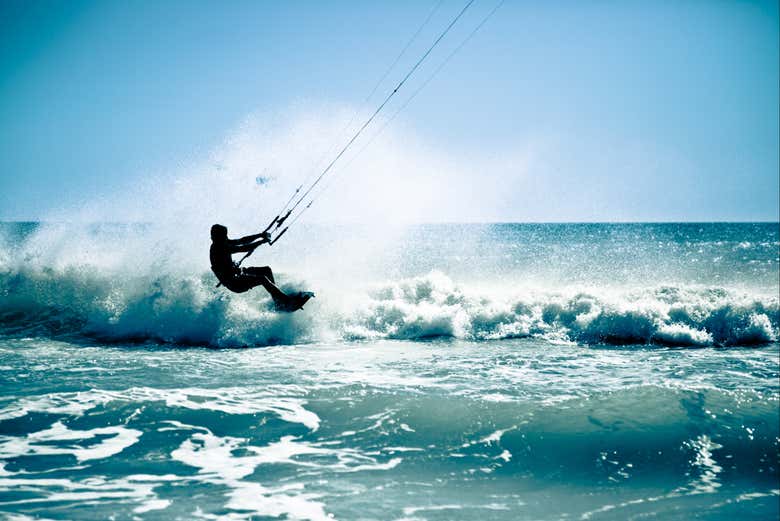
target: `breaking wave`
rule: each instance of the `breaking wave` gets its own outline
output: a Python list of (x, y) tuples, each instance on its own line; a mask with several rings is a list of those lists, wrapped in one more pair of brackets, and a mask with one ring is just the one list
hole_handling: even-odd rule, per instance
[(683, 346), (729, 345), (750, 345), (772, 342), (777, 339), (778, 323), (778, 301), (774, 298), (763, 300), (733, 293), (720, 288), (661, 287), (618, 294), (595, 291), (582, 291), (570, 295), (551, 293), (522, 295), (502, 302), (479, 296), (470, 296), (443, 274), (434, 272), (425, 276), (387, 285), (373, 292), (367, 307), (356, 315), (356, 324), (345, 328), (356, 336), (386, 336), (392, 338), (415, 339), (436, 336), (447, 336), (475, 340), (488, 340), (534, 336), (554, 341), (566, 341), (590, 344), (657, 344)]
[(670, 346), (744, 346), (777, 342), (780, 316), (777, 297), (761, 297), (718, 287), (686, 286), (663, 286), (619, 291), (593, 288), (562, 292), (517, 289), (511, 296), (486, 294), (458, 284), (444, 273), (434, 271), (422, 276), (387, 282), (363, 289), (356, 295), (340, 299), (324, 294), (308, 304), (305, 311), (292, 314), (276, 313), (262, 290), (236, 296), (215, 288), (212, 274), (121, 277), (86, 267), (69, 266), (60, 268), (28, 268), (0, 272), (0, 334), (11, 336), (35, 336), (109, 342), (159, 342), (227, 347), (304, 343), (328, 340), (400, 339), (415, 340), (446, 337), (478, 341), (533, 337), (559, 343), (628, 345), (651, 344)]

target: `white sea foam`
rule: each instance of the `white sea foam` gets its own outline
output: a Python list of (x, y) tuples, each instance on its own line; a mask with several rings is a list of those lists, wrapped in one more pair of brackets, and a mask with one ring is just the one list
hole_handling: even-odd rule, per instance
[[(172, 458), (199, 470), (199, 479), (211, 483), (224, 485), (229, 488), (227, 508), (236, 510), (230, 514), (234, 519), (248, 519), (259, 515), (274, 517), (285, 516), (291, 519), (302, 519), (316, 521), (332, 519), (325, 513), (323, 502), (318, 501), (321, 495), (305, 492), (303, 484), (265, 486), (253, 481), (245, 481), (260, 465), (291, 465), (303, 468), (331, 472), (358, 472), (368, 470), (389, 470), (398, 465), (402, 459), (395, 458), (382, 462), (353, 448), (345, 447), (325, 447), (326, 443), (319, 444), (302, 441), (293, 436), (286, 436), (266, 446), (252, 446), (242, 439), (226, 436), (220, 437), (205, 429), (200, 429), (171, 453)], [(248, 455), (236, 455), (237, 449), (243, 449)]]
[[(1, 472), (0, 490), (16, 490), (23, 488), (34, 494), (29, 498), (13, 502), (14, 505), (57, 502), (112, 501), (135, 502), (134, 513), (139, 514), (168, 508), (172, 501), (156, 496), (154, 488), (165, 482), (201, 481), (227, 487), (225, 506), (233, 519), (250, 519), (259, 515), (316, 521), (329, 519), (319, 495), (306, 492), (301, 484), (266, 486), (247, 479), (258, 467), (266, 465), (289, 465), (315, 472), (349, 473), (392, 469), (400, 463), (400, 458), (381, 459), (362, 453), (359, 448), (334, 446), (333, 442), (311, 443), (288, 434), (265, 445), (252, 445), (242, 438), (215, 435), (209, 428), (167, 419), (157, 432), (172, 430), (190, 432), (189, 437), (170, 453), (171, 458), (199, 470), (196, 476), (151, 475), (137, 474), (118, 480), (91, 478), (84, 480), (38, 478), (30, 479), (17, 476), (28, 472)], [(5, 419), (17, 418), (33, 412), (65, 415), (78, 418), (108, 404), (164, 402), (167, 407), (194, 410), (210, 410), (232, 415), (271, 414), (290, 424), (304, 425), (313, 433), (319, 426), (319, 417), (304, 408), (305, 401), (294, 395), (302, 389), (294, 386), (275, 386), (259, 391), (238, 388), (204, 389), (193, 388), (172, 390), (138, 387), (120, 391), (96, 390), (78, 393), (57, 393), (35, 398), (21, 398), (5, 407), (1, 417)], [(0, 436), (0, 459), (36, 456), (72, 455), (79, 462), (110, 458), (138, 442), (142, 432), (123, 425), (80, 430), (70, 428), (61, 420), (47, 428), (21, 436)], [(278, 396), (285, 391), (294, 396)], [(208, 513), (195, 516), (209, 518)]]
[[(77, 417), (97, 407), (112, 402), (138, 403), (163, 402), (169, 407), (180, 407), (185, 409), (217, 411), (229, 414), (247, 414), (270, 413), (289, 423), (298, 423), (313, 431), (317, 430), (320, 421), (318, 416), (304, 407), (306, 401), (299, 397), (273, 395), (276, 389), (262, 390), (235, 388), (203, 389), (199, 388), (161, 389), (145, 387), (134, 387), (121, 391), (93, 390), (82, 392), (54, 393), (42, 396), (20, 398), (0, 409), (0, 420), (22, 417), (32, 412), (67, 415)], [(69, 431), (60, 423), (49, 433), (65, 435)], [(291, 386), (288, 392), (295, 393), (297, 387)], [(91, 434), (109, 434), (113, 432), (107, 432)], [(111, 429), (123, 429), (120, 427), (111, 427)], [(41, 436), (49, 435), (45, 431)], [(70, 434), (76, 436), (81, 434)]]
[[(590, 343), (656, 343), (676, 345), (694, 345), (753, 344), (773, 341), (777, 339), (778, 298), (759, 299), (747, 295), (706, 288), (658, 288), (620, 293), (595, 290), (563, 293), (519, 295), (504, 301), (492, 301), (481, 295), (468, 293), (441, 273), (433, 274), (382, 286), (373, 292), (371, 301), (352, 320), (372, 334), (393, 338), (413, 339), (434, 336), (450, 336), (477, 340), (529, 336), (556, 338), (563, 336), (572, 340)], [(350, 324), (346, 327), (351, 336), (358, 331)]]
[[(101, 500), (141, 503), (137, 508), (150, 510), (163, 508), (164, 500), (160, 500), (153, 490), (159, 483), (146, 480), (140, 481), (131, 476), (114, 479), (108, 479), (96, 476), (81, 480), (36, 478), (35, 479), (14, 477), (4, 478), (0, 477), (0, 491), (7, 492), (11, 491), (26, 490), (26, 498), (3, 503), (5, 507), (13, 505), (30, 505), (69, 502), (79, 503), (90, 502), (97, 502)], [(163, 481), (170, 480), (170, 476), (158, 476)]]
[(348, 340), (385, 338), (410, 340), (440, 337), (486, 340), (534, 336), (556, 341), (617, 344), (641, 344), (652, 343), (681, 346), (750, 345), (777, 341), (779, 314), (777, 297), (760, 296), (703, 286), (666, 286), (621, 291), (592, 288), (574, 288), (556, 292), (521, 289), (494, 297), (455, 283), (442, 272), (375, 285), (346, 303), (326, 300), (312, 304), (317, 313), (275, 313), (266, 297), (221, 294), (211, 286), (212, 279), (188, 276), (116, 280), (92, 271), (69, 268), (61, 272), (26, 270), (13, 275), (13, 293), (0, 304), (7, 317), (0, 326), (56, 335), (59, 331), (104, 340), (152, 340), (225, 346), (287, 344), (337, 338)]
[[(107, 458), (119, 453), (136, 443), (142, 435), (141, 431), (120, 426), (104, 427), (87, 430), (71, 430), (60, 422), (55, 422), (50, 428), (29, 434), (25, 437), (0, 436), (0, 456), (5, 458), (26, 455), (34, 456), (41, 455), (58, 455), (67, 454), (72, 455), (80, 462), (89, 460)], [(95, 437), (109, 436), (95, 443), (91, 442)]]

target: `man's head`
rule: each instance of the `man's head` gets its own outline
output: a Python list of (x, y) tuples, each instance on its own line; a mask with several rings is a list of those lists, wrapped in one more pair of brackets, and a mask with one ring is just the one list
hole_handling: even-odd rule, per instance
[(211, 228), (211, 238), (213, 242), (224, 242), (227, 238), (227, 228), (220, 224), (214, 224)]

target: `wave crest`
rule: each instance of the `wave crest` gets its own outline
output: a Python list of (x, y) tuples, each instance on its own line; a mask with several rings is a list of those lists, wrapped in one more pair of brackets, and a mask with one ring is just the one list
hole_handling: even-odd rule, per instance
[(680, 346), (734, 345), (754, 345), (776, 341), (778, 334), (778, 299), (762, 299), (717, 288), (663, 287), (618, 294), (604, 291), (580, 292), (569, 296), (558, 293), (523, 295), (503, 301), (467, 295), (443, 274), (435, 272), (425, 276), (386, 285), (373, 292), (367, 305), (344, 330), (353, 337), (384, 337), (406, 339), (446, 336), (476, 340), (487, 340), (534, 336), (553, 340), (595, 344), (656, 344)]
[(777, 341), (779, 316), (778, 299), (757, 297), (720, 288), (685, 286), (668, 286), (620, 292), (594, 289), (569, 293), (519, 291), (511, 298), (481, 294), (460, 286), (442, 272), (381, 284), (365, 292), (340, 309), (330, 306), (327, 295), (308, 305), (306, 313), (274, 313), (269, 299), (260, 290), (237, 296), (215, 288), (211, 274), (183, 276), (168, 274), (156, 277), (121, 278), (85, 268), (70, 267), (62, 270), (28, 269), (0, 274), (0, 332), (5, 335), (79, 337), (105, 341), (149, 341), (220, 346), (290, 344), (337, 338), (345, 340), (384, 338), (414, 340), (436, 337), (448, 337), (478, 341), (528, 337), (538, 337), (554, 342), (621, 345), (652, 344), (675, 346), (719, 346), (764, 344)]

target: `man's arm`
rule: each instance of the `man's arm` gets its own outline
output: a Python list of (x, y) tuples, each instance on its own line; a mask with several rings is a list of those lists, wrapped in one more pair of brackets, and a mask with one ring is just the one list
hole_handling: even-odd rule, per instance
[[(230, 247), (231, 253), (248, 252), (253, 250), (262, 244), (270, 242), (266, 236), (255, 242), (250, 242), (243, 244), (238, 244), (239, 240), (231, 241)], [(241, 239), (241, 240), (246, 239), (246, 237)]]
[(267, 240), (271, 237), (267, 232), (261, 232), (261, 233), (250, 235), (237, 239), (232, 240), (230, 241), (233, 245), (238, 246), (242, 246), (252, 242), (258, 239), (262, 239)]

